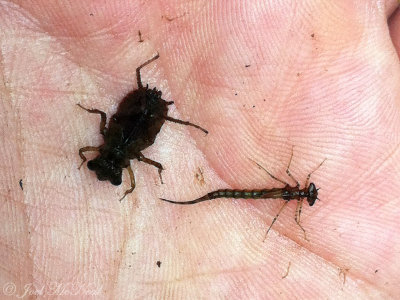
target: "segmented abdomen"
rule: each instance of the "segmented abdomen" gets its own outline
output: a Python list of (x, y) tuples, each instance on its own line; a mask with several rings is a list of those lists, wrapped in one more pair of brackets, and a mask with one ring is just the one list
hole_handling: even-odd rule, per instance
[[(210, 193), (201, 198), (213, 199), (218, 198), (235, 198), (252, 199), (269, 198), (272, 191), (275, 189), (248, 190), (247, 190), (225, 189), (221, 189)], [(266, 198), (267, 193), (269, 196), (267, 197)]]
[(160, 199), (164, 201), (176, 204), (185, 205), (193, 204), (201, 202), (218, 198), (232, 198), (255, 199), (277, 198), (281, 198), (283, 189), (279, 188), (274, 188), (272, 189), (250, 190), (222, 189), (209, 193), (201, 197), (194, 200), (188, 201), (182, 201), (184, 202), (178, 201), (168, 200), (160, 197)]

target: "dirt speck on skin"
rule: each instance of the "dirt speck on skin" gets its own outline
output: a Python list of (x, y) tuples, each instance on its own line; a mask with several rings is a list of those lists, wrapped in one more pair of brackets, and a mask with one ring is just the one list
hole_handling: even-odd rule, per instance
[(140, 30), (138, 31), (139, 41), (137, 41), (141, 43), (145, 41), (142, 39), (142, 35)]
[(179, 18), (183, 17), (187, 14), (185, 11), (184, 13), (175, 17), (171, 17), (164, 15), (161, 16), (162, 19), (166, 19), (169, 22), (171, 22)]
[(198, 167), (198, 169), (196, 173), (195, 172), (195, 176), (196, 180), (201, 184), (199, 185), (204, 185), (205, 183), (203, 172), (202, 168), (200, 167)]
[(343, 284), (344, 286), (346, 282), (346, 278), (348, 271), (351, 269), (349, 268), (339, 268), (339, 277), (343, 276)]
[(20, 187), (23, 192), (23, 180), (21, 179), (20, 178), (19, 183)]
[(156, 264), (159, 268), (160, 268), (160, 267), (162, 263), (161, 261), (157, 261)]
[(288, 266), (286, 272), (282, 277), (282, 279), (284, 279), (289, 275), (289, 271), (291, 266), (291, 262), (289, 260)]

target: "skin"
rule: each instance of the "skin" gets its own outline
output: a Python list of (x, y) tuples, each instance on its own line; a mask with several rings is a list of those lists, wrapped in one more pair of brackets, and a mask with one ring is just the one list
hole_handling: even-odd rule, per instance
[[(15, 295), (75, 295), (79, 299), (95, 293), (99, 298), (300, 298), (304, 299), (343, 298), (393, 298), (400, 293), (400, 167), (400, 63), (400, 16), (396, 1), (297, 1), (288, 6), (280, 1), (249, 1), (157, 1), (57, 1), (4, 1), (0, 3), (1, 148), (0, 162), (1, 166), (0, 293)], [(130, 185), (126, 170), (121, 185), (116, 187), (107, 182), (101, 182), (84, 165), (79, 172), (79, 147), (101, 144), (98, 116), (89, 114), (77, 107), (76, 103), (114, 113), (120, 99), (136, 85), (135, 68), (158, 52), (161, 58), (143, 70), (142, 81), (162, 90), (164, 99), (176, 102), (168, 114), (204, 126), (211, 133), (207, 136), (195, 129), (166, 122), (155, 143), (143, 153), (165, 166), (162, 186), (155, 168), (136, 161), (131, 162), (138, 186), (121, 204), (118, 200)], [(290, 171), (303, 185), (307, 175), (326, 157), (326, 161), (310, 178), (320, 188), (319, 199), (313, 207), (303, 206), (302, 224), (310, 241), (304, 240), (302, 232), (294, 221), (295, 201), (289, 203), (263, 243), (266, 230), (284, 201), (274, 200), (240, 200), (224, 199), (184, 206), (161, 202), (158, 197), (183, 201), (194, 199), (219, 188), (269, 188), (282, 186), (247, 158), (259, 162), (274, 175), (293, 185), (285, 173), (293, 145), (295, 149)], [(144, 41), (139, 42), (138, 29)], [(24, 190), (18, 184), (22, 177)]]

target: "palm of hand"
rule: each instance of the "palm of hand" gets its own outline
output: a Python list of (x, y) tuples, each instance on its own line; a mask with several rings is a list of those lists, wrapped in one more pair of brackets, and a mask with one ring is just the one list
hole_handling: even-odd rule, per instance
[[(24, 284), (32, 282), (39, 286), (49, 283), (94, 282), (103, 296), (133, 297), (179, 295), (186, 297), (226, 296), (275, 298), (279, 295), (313, 298), (378, 293), (385, 296), (399, 294), (399, 198), (399, 91), (400, 69), (392, 44), (400, 43), (395, 35), (392, 41), (387, 31), (385, 12), (379, 12), (376, 3), (350, 4), (346, 0), (322, 8), (316, 4), (296, 7), (257, 6), (257, 1), (236, 2), (220, 10), (203, 3), (147, 5), (144, 9), (140, 2), (98, 4), (87, 2), (76, 7), (52, 6), (40, 1), (33, 4), (0, 4), (0, 20), (3, 31), (1, 62), (4, 84), (2, 88), (3, 120), (2, 190), (3, 194), (2, 218), (7, 225), (1, 235), (4, 254), (1, 283), (14, 281), (22, 294)], [(165, 124), (155, 143), (145, 153), (165, 166), (164, 185), (160, 185), (157, 170), (134, 161), (133, 168), (137, 183), (136, 190), (120, 204), (117, 200), (128, 185), (127, 175), (119, 188), (100, 182), (85, 168), (78, 172), (77, 149), (87, 144), (101, 144), (97, 118), (81, 112), (76, 106), (77, 101), (112, 113), (122, 96), (135, 86), (135, 67), (159, 51), (162, 58), (143, 73), (143, 81), (162, 89), (164, 99), (174, 101), (178, 110), (169, 113), (204, 126), (211, 133), (206, 137), (196, 131), (173, 124)], [(327, 156), (327, 161), (311, 178), (320, 188), (321, 202), (303, 208), (302, 221), (311, 242), (306, 242), (293, 219), (294, 203), (290, 203), (263, 244), (265, 231), (282, 203), (277, 201), (223, 200), (183, 207), (160, 202), (158, 196), (188, 201), (217, 188), (249, 188), (278, 187), (276, 183), (246, 158), (257, 160), (276, 176), (292, 182), (283, 174), (293, 145), (295, 145), (291, 171), (301, 184), (307, 174)], [(394, 9), (395, 1), (386, 1), (387, 15)], [(140, 28), (144, 42), (140, 43), (136, 33)], [(19, 190), (18, 180), (24, 180), (24, 191)], [(289, 275), (282, 280), (290, 261)], [(394, 17), (392, 29), (398, 26)]]

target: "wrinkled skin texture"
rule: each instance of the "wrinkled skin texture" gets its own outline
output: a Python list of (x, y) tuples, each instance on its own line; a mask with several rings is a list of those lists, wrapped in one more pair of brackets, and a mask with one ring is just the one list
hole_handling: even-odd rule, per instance
[[(204, 298), (208, 297), (317, 299), (342, 298), (364, 299), (368, 296), (388, 299), (400, 294), (400, 112), (400, 12), (396, 11), (397, 1), (297, 1), (289, 5), (275, 1), (57, 1), (0, 1), (1, 137), (1, 166), (0, 293), (22, 295), (25, 287), (32, 293), (44, 286), (43, 293), (52, 294), (52, 282), (82, 298), (93, 292), (100, 298)], [(162, 90), (164, 99), (175, 102), (168, 115), (189, 120), (210, 130), (208, 137), (194, 129), (166, 122), (153, 145), (143, 152), (146, 156), (162, 163), (165, 168), (162, 186), (155, 167), (133, 161), (137, 187), (121, 204), (118, 200), (130, 183), (126, 172), (119, 187), (100, 181), (87, 168), (77, 169), (80, 163), (78, 149), (85, 145), (99, 145), (102, 141), (98, 131), (99, 117), (82, 111), (76, 103), (114, 113), (119, 100), (136, 85), (135, 68), (158, 51), (161, 58), (143, 70), (143, 82)], [(281, 186), (247, 158), (259, 162), (275, 175), (292, 183), (285, 173), (293, 144), (294, 150), (291, 172), (303, 185), (306, 177), (323, 159), (328, 159), (312, 176), (312, 181), (320, 188), (319, 199), (313, 207), (303, 206), (302, 223), (311, 242), (304, 240), (301, 229), (294, 222), (295, 202), (290, 202), (263, 243), (264, 234), (283, 201), (241, 200), (225, 199), (184, 206), (161, 202), (159, 197), (177, 200), (190, 200), (218, 188), (256, 188)], [(139, 43), (138, 29), (145, 42)], [(22, 177), (24, 190), (17, 184)], [(290, 265), (288, 276), (282, 279)]]

